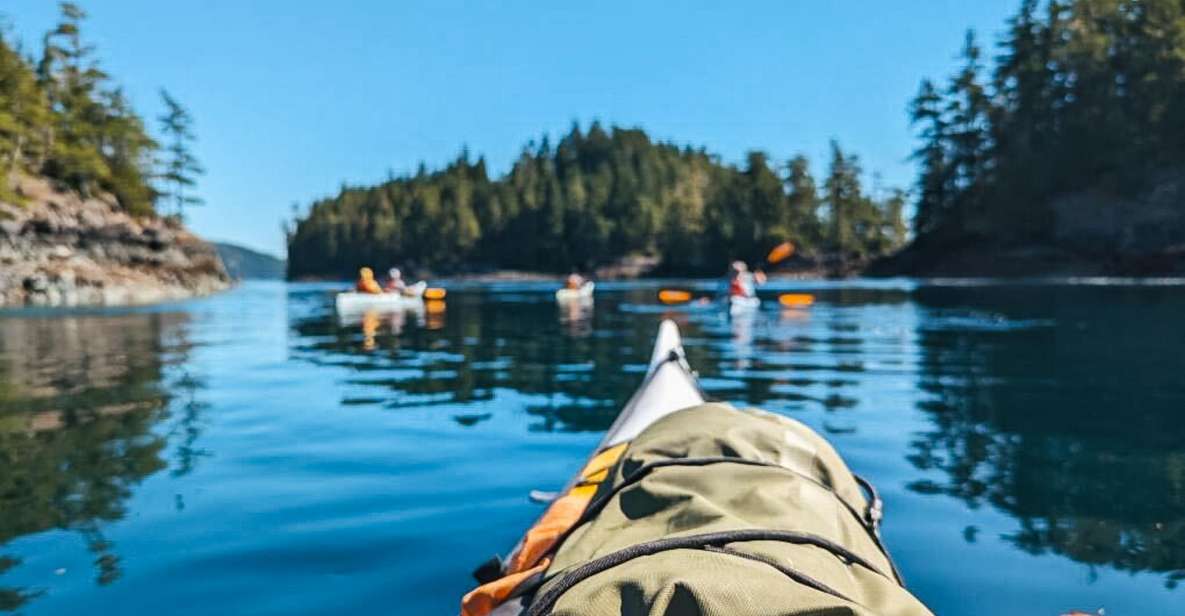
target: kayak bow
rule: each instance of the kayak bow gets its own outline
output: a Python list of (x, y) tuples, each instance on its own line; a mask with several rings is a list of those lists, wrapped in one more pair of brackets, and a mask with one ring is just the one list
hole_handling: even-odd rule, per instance
[(675, 323), (666, 320), (661, 324), (645, 377), (584, 466), (522, 538), (506, 561), (494, 559), (474, 573), (482, 585), (463, 598), (461, 616), (564, 616), (618, 613), (761, 616), (772, 613), (799, 616), (827, 613), (933, 616), (906, 588), (879, 535), (883, 505), (872, 484), (854, 475), (830, 443), (800, 421), (754, 409), (741, 410), (725, 403), (707, 403), (686, 360)]
[(673, 321), (665, 320), (661, 324), (653, 349), (645, 379), (626, 404), (580, 472), (572, 478), (546, 511), (524, 535), (506, 560), (490, 561), (474, 574), (484, 584), (466, 595), (462, 603), (462, 616), (482, 616), (490, 613), (507, 599), (519, 585), (534, 575), (543, 573), (551, 562), (548, 554), (574, 525), (584, 511), (600, 483), (607, 478), (609, 470), (625, 450), (629, 442), (653, 422), (680, 410), (701, 404), (706, 400), (686, 360), (678, 328)]

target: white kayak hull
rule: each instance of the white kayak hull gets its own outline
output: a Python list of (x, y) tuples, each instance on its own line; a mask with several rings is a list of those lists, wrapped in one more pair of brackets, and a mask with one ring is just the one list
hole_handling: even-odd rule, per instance
[(705, 398), (693, 373), (685, 358), (680, 334), (675, 323), (665, 319), (660, 325), (646, 377), (641, 386), (636, 390), (606, 434), (599, 449), (630, 441), (652, 423), (676, 411), (704, 403)]
[(758, 310), (761, 304), (761, 300), (757, 297), (730, 296), (728, 299), (728, 307), (731, 314), (742, 314), (752, 312)]
[[(618, 456), (627, 443), (656, 421), (679, 410), (702, 404), (705, 400), (697, 381), (686, 361), (678, 329), (673, 321), (664, 320), (660, 325), (645, 379), (624, 407), (589, 460), (589, 465), (601, 454), (612, 455), (615, 450)], [(566, 497), (582, 478), (578, 472), (562, 491), (548, 494), (538, 493), (537, 497), (549, 499)], [(519, 614), (523, 603), (519, 601), (508, 601), (490, 615)], [(512, 553), (523, 545), (522, 539)]]
[(423, 301), (422, 297), (427, 285), (425, 282), (421, 281), (409, 287), (402, 293), (387, 293), (375, 294), (355, 292), (343, 292), (336, 295), (335, 302), (338, 312), (354, 312), (372, 309), (393, 309), (414, 308), (422, 305)]
[(557, 301), (562, 302), (587, 301), (592, 299), (595, 288), (595, 284), (592, 280), (584, 283), (581, 287), (574, 289), (563, 288), (556, 291), (555, 296)]

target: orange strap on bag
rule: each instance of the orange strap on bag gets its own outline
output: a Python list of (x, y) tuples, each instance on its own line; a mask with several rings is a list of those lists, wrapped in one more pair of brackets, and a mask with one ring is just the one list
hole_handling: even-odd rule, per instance
[(536, 566), (527, 570), (509, 574), (492, 582), (483, 585), (471, 591), (462, 598), (461, 616), (485, 616), (509, 597), (519, 584), (537, 573), (545, 570), (550, 563), (550, 559), (545, 559)]
[(604, 450), (589, 460), (579, 475), (580, 481), (562, 496), (553, 501), (544, 514), (526, 533), (516, 549), (507, 560), (504, 576), (480, 586), (464, 596), (462, 601), (461, 616), (485, 616), (509, 597), (521, 583), (539, 572), (545, 571), (550, 562), (545, 556), (550, 553), (557, 540), (577, 522), (595, 493), (600, 483), (607, 478), (610, 467), (618, 461), (628, 444), (623, 443)]

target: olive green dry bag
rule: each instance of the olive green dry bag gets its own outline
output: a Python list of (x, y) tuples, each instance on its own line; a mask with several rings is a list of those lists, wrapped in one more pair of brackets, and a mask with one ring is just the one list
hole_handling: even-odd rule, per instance
[(828, 442), (798, 421), (756, 410), (741, 411), (723, 404), (706, 404), (674, 413), (650, 425), (630, 445), (596, 493), (577, 525), (562, 539), (544, 576), (531, 592), (501, 607), (495, 614), (727, 616), (814, 615), (926, 615), (931, 613), (906, 590), (879, 537), (880, 502), (871, 486), (854, 476)]

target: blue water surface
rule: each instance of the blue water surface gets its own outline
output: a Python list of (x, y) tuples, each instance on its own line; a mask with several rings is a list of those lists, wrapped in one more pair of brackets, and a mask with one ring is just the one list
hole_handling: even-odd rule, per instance
[[(455, 613), (474, 565), (510, 547), (540, 511), (528, 492), (559, 487), (575, 472), (639, 381), (659, 319), (679, 321), (691, 361), (712, 397), (794, 416), (827, 435), (852, 467), (878, 485), (886, 502), (885, 536), (910, 588), (938, 614), (1061, 614), (1074, 609), (1111, 614), (1173, 614), (1185, 607), (1185, 497), (1185, 287), (1177, 281), (922, 282), (917, 281), (776, 282), (762, 292), (770, 300), (780, 291), (813, 292), (818, 301), (807, 309), (781, 309), (773, 300), (758, 312), (730, 316), (713, 307), (671, 308), (656, 305), (657, 282), (602, 284), (592, 307), (555, 305), (551, 283), (452, 284), (446, 302), (423, 310), (338, 316), (331, 286), (252, 281), (216, 297), (149, 308), (0, 312), (0, 609), (29, 614), (126, 614)], [(709, 294), (715, 283), (685, 281), (682, 286)]]

